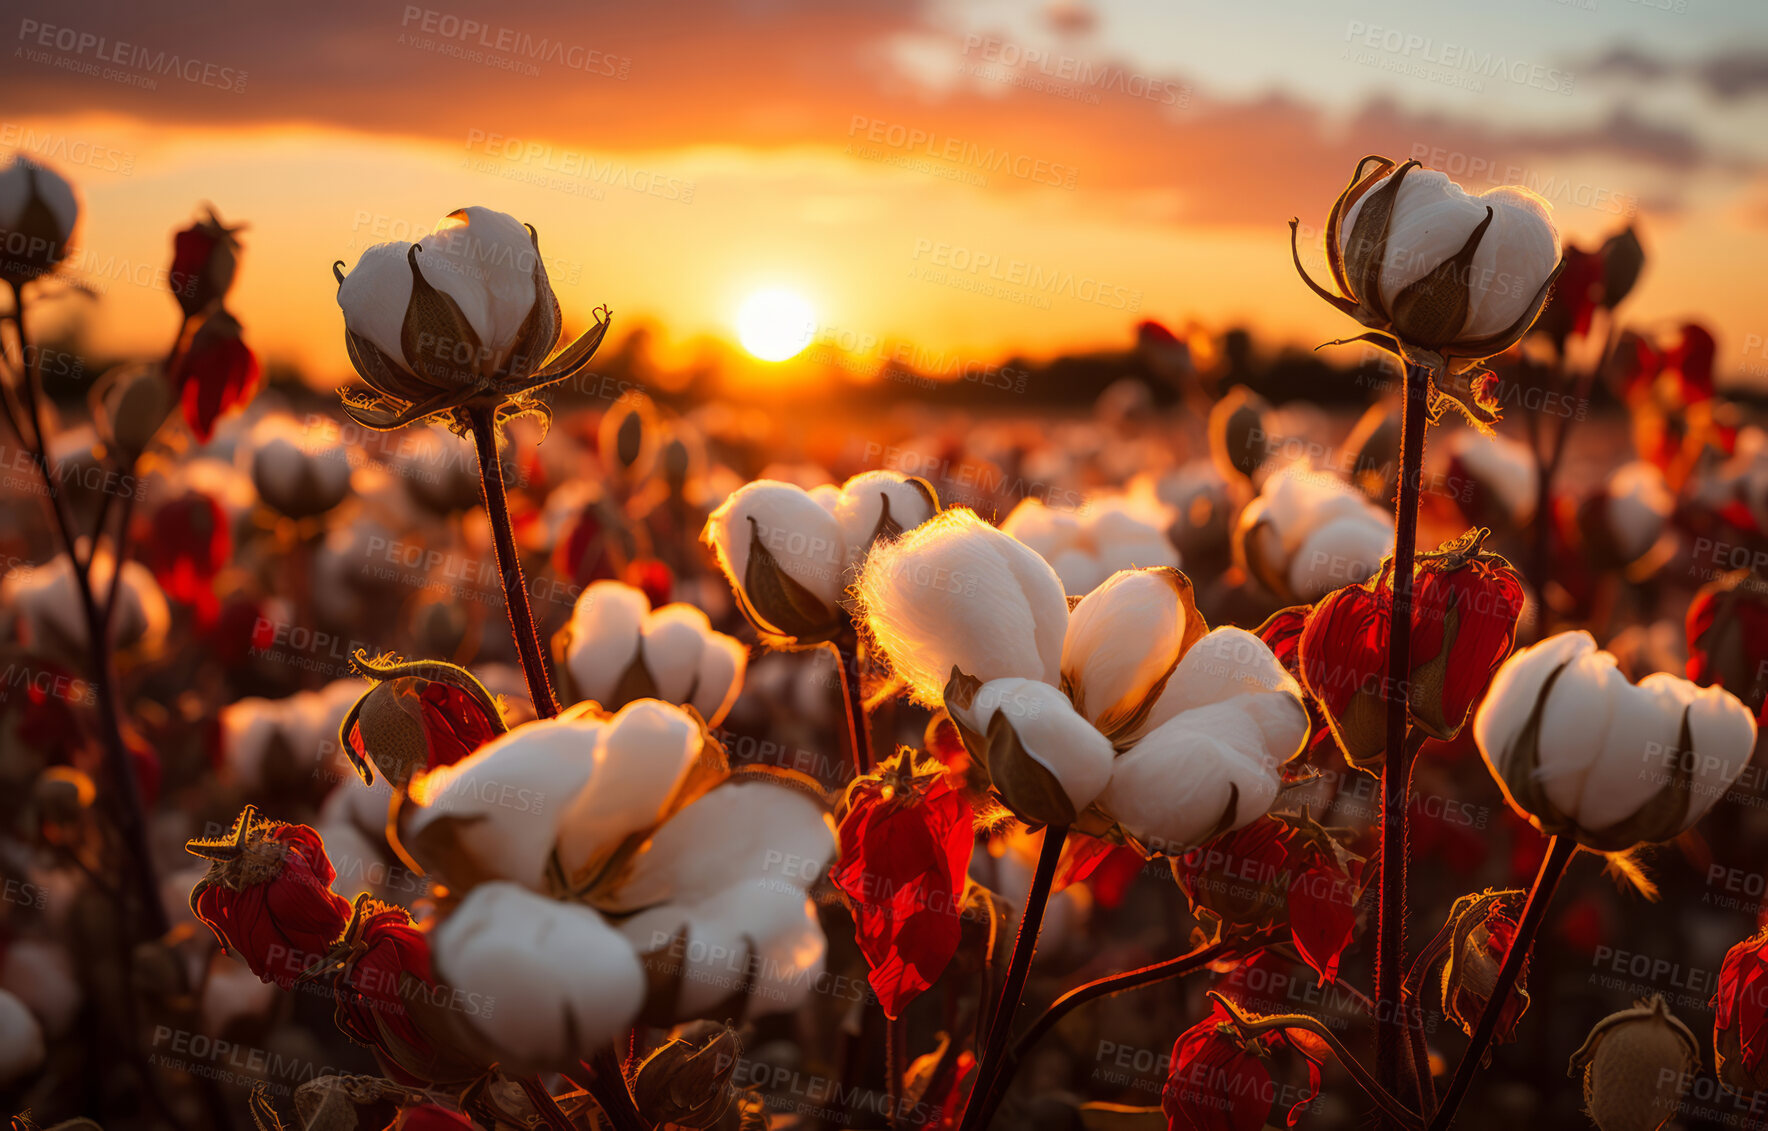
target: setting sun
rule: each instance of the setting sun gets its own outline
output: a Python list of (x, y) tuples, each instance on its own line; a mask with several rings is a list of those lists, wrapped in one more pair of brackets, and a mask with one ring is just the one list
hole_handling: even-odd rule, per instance
[(807, 300), (795, 292), (783, 289), (769, 289), (751, 295), (739, 309), (736, 320), (738, 336), (744, 348), (758, 359), (773, 362), (784, 361), (798, 354), (809, 344), (815, 323), (815, 312)]

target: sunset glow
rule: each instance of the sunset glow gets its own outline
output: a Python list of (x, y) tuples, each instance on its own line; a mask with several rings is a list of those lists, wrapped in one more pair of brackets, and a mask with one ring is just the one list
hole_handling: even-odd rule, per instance
[(800, 353), (810, 342), (815, 327), (815, 315), (811, 304), (799, 294), (785, 289), (770, 289), (756, 293), (745, 300), (737, 314), (735, 323), (738, 337), (743, 347), (760, 360), (772, 362), (784, 361)]

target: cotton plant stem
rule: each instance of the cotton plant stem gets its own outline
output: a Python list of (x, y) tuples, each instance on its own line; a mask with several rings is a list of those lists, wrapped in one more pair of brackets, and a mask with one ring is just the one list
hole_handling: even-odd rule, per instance
[[(1434, 1079), (1431, 1073), (1428, 1044), (1425, 1034), (1421, 1009), (1417, 1018), (1418, 1024), (1412, 1024), (1412, 1015), (1408, 1013), (1408, 1032), (1413, 1074), (1418, 1088), (1417, 1103), (1418, 1109), (1427, 1119), (1434, 1113), (1437, 1103)], [(1402, 986), (1405, 1001), (1416, 1003), (1420, 998), (1424, 981), (1430, 970), (1446, 951), (1451, 932), (1449, 924), (1445, 924), (1413, 963)]]
[(1269, 942), (1275, 932), (1265, 932), (1248, 940), (1231, 940), (1206, 944), (1182, 955), (1136, 969), (1102, 977), (1067, 992), (1053, 1002), (1012, 1044), (1001, 1060), (988, 1094), (976, 1100), (984, 1106), (978, 1115), (978, 1126), (985, 1127), (992, 1118), (1024, 1057), (1069, 1013), (1087, 1003), (1144, 986), (1184, 977), (1232, 954), (1255, 950)]
[(466, 409), (480, 465), (482, 494), (494, 536), (497, 560), (513, 636), (536, 715), (543, 720), (557, 715), (559, 709), (551, 687), (515, 541), (496, 438), (495, 407), (486, 406)]
[(1013, 1017), (1020, 1004), (1060, 857), (1068, 832), (1066, 827), (1048, 826), (1045, 830), (1036, 869), (1029, 888), (1002, 988), (989, 1026), (986, 1046), (977, 1063), (976, 1078), (959, 1125), (959, 1131), (978, 1131), (986, 1125), (989, 1105), (984, 1101), (992, 1088), (1006, 1050)]
[[(127, 556), (126, 545), (129, 535), (129, 513), (136, 493), (132, 490), (123, 492), (103, 491), (101, 495), (87, 557), (88, 569), (104, 535), (105, 525), (114, 499), (120, 494), (123, 508), (117, 532), (113, 539), (113, 556), (119, 563)], [(167, 355), (161, 364), (161, 376), (168, 381), (173, 380), (174, 367), (181, 354), (185, 335), (193, 319), (186, 314), (181, 320)], [(117, 470), (124, 472), (123, 482), (133, 481), (138, 462), (138, 457)], [(118, 585), (113, 581), (110, 600), (105, 605), (107, 617)]]
[(651, 1126), (638, 1110), (621, 1069), (619, 1056), (616, 1046), (610, 1044), (606, 1050), (596, 1053), (592, 1059), (583, 1063), (588, 1072), (581, 1085), (601, 1109), (615, 1131), (651, 1131)]
[[(1579, 419), (1578, 406), (1586, 405), (1595, 381), (1613, 351), (1618, 325), (1610, 316), (1602, 352), (1590, 368), (1580, 374), (1571, 396), (1572, 411), (1562, 416), (1549, 446), (1545, 440), (1546, 426), (1535, 429), (1533, 449), (1537, 473), (1537, 485), (1533, 581), (1537, 594), (1536, 640), (1547, 636), (1546, 588), (1551, 574), (1552, 486), (1567, 452), (1569, 432)], [(1555, 363), (1553, 377), (1555, 385), (1563, 383), (1564, 360), (1561, 356)], [(1532, 422), (1542, 415), (1536, 412), (1530, 416)]]
[(1407, 361), (1392, 579), (1392, 601), (1387, 633), (1388, 654), (1386, 751), (1381, 772), (1382, 808), (1375, 984), (1377, 1080), (1390, 1092), (1397, 1090), (1410, 1046), (1403, 996), (1407, 807), (1412, 759), (1408, 738), (1407, 696), (1411, 669), (1410, 656), (1415, 548), (1430, 376), (1429, 369)]
[(834, 652), (841, 671), (841, 683), (853, 769), (855, 777), (869, 773), (872, 764), (870, 726), (863, 693), (862, 671), (857, 632), (850, 631), (828, 644)]
[[(870, 721), (863, 690), (862, 671), (857, 630), (851, 630), (829, 643), (841, 673), (842, 694), (853, 774), (857, 777), (869, 773), (872, 767)], [(908, 1061), (906, 1042), (906, 1019), (884, 1017), (884, 1064), (890, 1126), (895, 1128), (901, 1120), (900, 1103)], [(865, 1009), (882, 1011), (876, 999), (867, 1001)], [(855, 1042), (864, 1045), (864, 1032)]]
[(1528, 897), (1513, 940), (1500, 969), (1495, 986), (1482, 1011), (1453, 1077), (1429, 1126), (1429, 1131), (1445, 1131), (1452, 1123), (1456, 1113), (1495, 1036), (1499, 1019), (1526, 962), (1558, 884), (1577, 849), (1576, 841), (1564, 835), (1552, 838)]
[(886, 1019), (886, 1055), (887, 1095), (889, 1106), (889, 1124), (892, 1129), (902, 1126), (905, 1118), (902, 1101), (908, 1062), (907, 1050), (906, 1018)]
[[(20, 440), (27, 446), (48, 493), (54, 526), (68, 559), (87, 634), (88, 661), (99, 718), (106, 768), (115, 792), (118, 826), (126, 860), (125, 865), (136, 889), (143, 937), (156, 939), (166, 933), (168, 924), (154, 871), (142, 798), (123, 736), (111, 659), (107, 617), (101, 613), (94, 596), (88, 565), (81, 565), (71, 522), (63, 506), (56, 475), (48, 463), (37, 377), (38, 367), (31, 353), (25, 322), (25, 303), (21, 285), (13, 284), (14, 314), (21, 357), (22, 399), (33, 436), (27, 441), (21, 431)], [(114, 562), (118, 574), (122, 563)]]
[(574, 1131), (574, 1126), (570, 1118), (559, 1108), (557, 1103), (543, 1083), (533, 1077), (523, 1077), (517, 1082), (535, 1109), (543, 1125), (551, 1131)]
[(1274, 1029), (1288, 1030), (1297, 1029), (1304, 1030), (1319, 1038), (1364, 1091), (1374, 1100), (1389, 1119), (1407, 1131), (1423, 1131), (1424, 1121), (1374, 1078), (1369, 1072), (1344, 1046), (1337, 1036), (1316, 1018), (1300, 1014), (1254, 1017), (1243, 1012), (1219, 992), (1212, 991), (1207, 995), (1227, 1013), (1243, 1037), (1252, 1037)]

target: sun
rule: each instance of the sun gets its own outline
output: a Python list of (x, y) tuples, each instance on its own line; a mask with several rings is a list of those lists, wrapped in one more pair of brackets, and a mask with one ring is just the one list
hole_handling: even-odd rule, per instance
[(754, 293), (744, 301), (736, 316), (736, 328), (740, 342), (747, 351), (760, 360), (775, 362), (787, 360), (800, 352), (810, 343), (815, 325), (815, 315), (811, 304), (799, 294), (787, 289), (773, 288)]

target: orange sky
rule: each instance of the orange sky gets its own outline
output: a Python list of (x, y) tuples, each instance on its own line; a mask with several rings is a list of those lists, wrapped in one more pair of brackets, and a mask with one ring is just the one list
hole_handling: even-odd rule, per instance
[(248, 222), (246, 262), (231, 303), (258, 349), (331, 384), (347, 375), (329, 265), (384, 239), (414, 239), (456, 206), (485, 203), (535, 225), (568, 321), (606, 302), (624, 326), (654, 320), (667, 358), (707, 333), (727, 337), (741, 299), (761, 287), (788, 286), (812, 300), (823, 341), (876, 352), (895, 342), (940, 355), (1038, 354), (1125, 342), (1136, 319), (1251, 323), (1273, 338), (1310, 345), (1348, 328), (1295, 279), (1286, 244), (1289, 215), (1317, 225), (1358, 155), (1379, 151), (1445, 166), (1479, 187), (1517, 178), (1553, 198), (1563, 231), (1588, 241), (1635, 217), (1652, 260), (1629, 311), (1635, 322), (1704, 317), (1719, 331), (1724, 371), (1768, 382), (1760, 267), (1768, 255), (1764, 43), (1760, 12), (1743, 5), (1657, 29), (1638, 12), (1560, 11), (1567, 4), (1495, 5), (1496, 29), (1387, 5), (1246, 4), (1155, 27), (1138, 8), (692, 1), (598, 10), (540, 0), (477, 9), (328, 1), (297, 11), (204, 19), (189, 34), (135, 6), (100, 4), (71, 17), (49, 3), (22, 17), (1, 86), (0, 150), (30, 150), (79, 183), (85, 214), (75, 272), (98, 296), (75, 301), (101, 349), (159, 349), (175, 309), (158, 285), (172, 230), (208, 200), (231, 222)]

